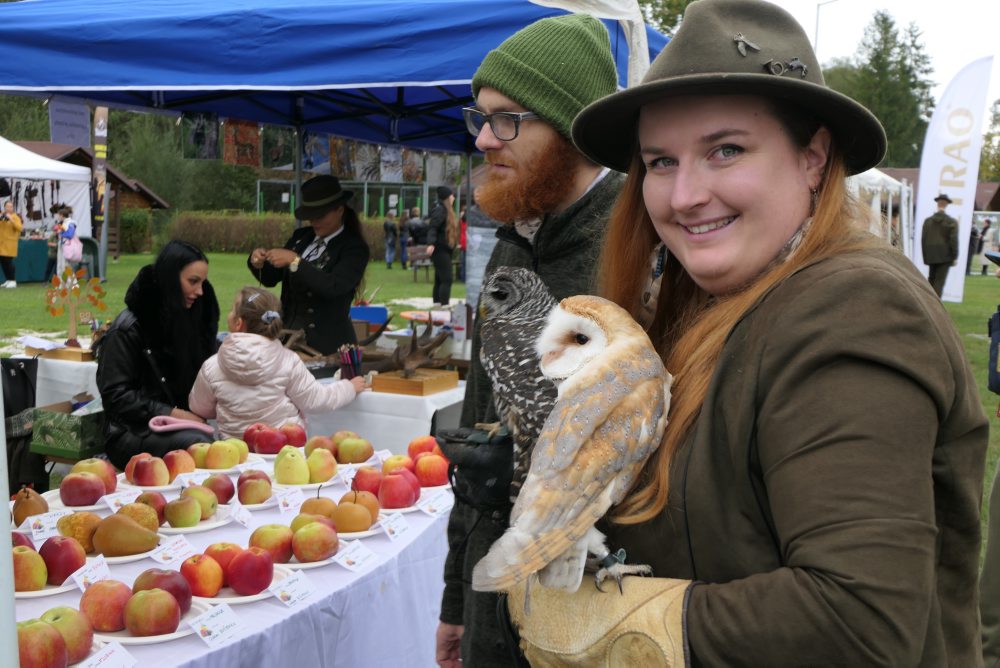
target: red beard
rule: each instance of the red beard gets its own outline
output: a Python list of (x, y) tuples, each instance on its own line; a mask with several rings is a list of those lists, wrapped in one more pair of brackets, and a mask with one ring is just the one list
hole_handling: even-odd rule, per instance
[[(499, 177), (490, 172), (485, 183), (480, 188), (478, 200), (480, 208), (495, 220), (507, 224), (540, 218), (551, 212), (564, 202), (573, 188), (576, 168), (580, 160), (580, 155), (574, 146), (560, 135), (556, 135), (543, 150), (539, 151), (537, 161), (528, 165), (508, 162), (504, 163), (514, 173)], [(486, 152), (486, 161), (491, 164), (496, 161), (490, 152)]]

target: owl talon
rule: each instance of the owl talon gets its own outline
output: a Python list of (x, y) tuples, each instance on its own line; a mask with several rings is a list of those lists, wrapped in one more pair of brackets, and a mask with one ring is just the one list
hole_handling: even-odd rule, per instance
[(500, 430), (502, 426), (502, 422), (495, 422), (491, 423), (476, 423), (473, 428), (488, 432), (488, 439), (492, 440)]
[(604, 592), (601, 584), (609, 577), (613, 577), (617, 582), (620, 593), (623, 594), (623, 579), (625, 575), (652, 576), (652, 570), (650, 566), (646, 565), (631, 565), (618, 562), (600, 568), (595, 574), (595, 585), (598, 590)]

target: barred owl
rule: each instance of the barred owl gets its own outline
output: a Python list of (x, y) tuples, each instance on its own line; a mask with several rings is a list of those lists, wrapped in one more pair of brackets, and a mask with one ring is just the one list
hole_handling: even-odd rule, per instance
[(556, 399), (556, 386), (541, 373), (534, 345), (545, 324), (547, 315), (558, 305), (536, 273), (522, 268), (500, 267), (490, 275), (481, 292), (479, 308), (481, 346), (480, 359), (492, 384), (494, 404), (500, 420), (511, 432), (514, 443), (514, 471), (511, 496), (516, 496), (527, 472), (532, 447)]
[(671, 379), (643, 329), (620, 307), (599, 297), (579, 296), (564, 299), (550, 316), (537, 345), (541, 371), (558, 385), (558, 398), (535, 445), (527, 477), (513, 508), (510, 527), (474, 568), (472, 586), (479, 591), (507, 590), (536, 572), (542, 585), (575, 591), (582, 579), (588, 551), (604, 563), (597, 580), (609, 574), (617, 577), (626, 572), (648, 572), (648, 567), (628, 567), (612, 563), (603, 535), (593, 526), (613, 506), (621, 501), (650, 455), (658, 448), (667, 422)]

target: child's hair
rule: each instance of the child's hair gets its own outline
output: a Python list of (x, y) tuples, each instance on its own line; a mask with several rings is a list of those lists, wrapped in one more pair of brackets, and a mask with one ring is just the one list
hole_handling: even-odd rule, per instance
[(283, 327), (280, 301), (272, 292), (259, 288), (247, 286), (240, 290), (240, 302), (236, 315), (243, 320), (247, 332), (264, 336), (270, 339), (276, 339), (280, 331)]

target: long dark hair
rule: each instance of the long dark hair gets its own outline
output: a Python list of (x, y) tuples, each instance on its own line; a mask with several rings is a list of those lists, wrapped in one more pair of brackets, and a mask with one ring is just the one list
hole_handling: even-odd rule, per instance
[[(345, 203), (343, 206), (344, 212), (342, 218), (342, 223), (345, 227), (345, 231), (352, 234), (358, 238), (364, 246), (368, 257), (370, 257), (371, 252), (362, 230), (362, 225), (357, 213), (353, 208)], [(364, 275), (355, 288), (354, 295), (355, 299), (359, 299), (364, 296)]]

